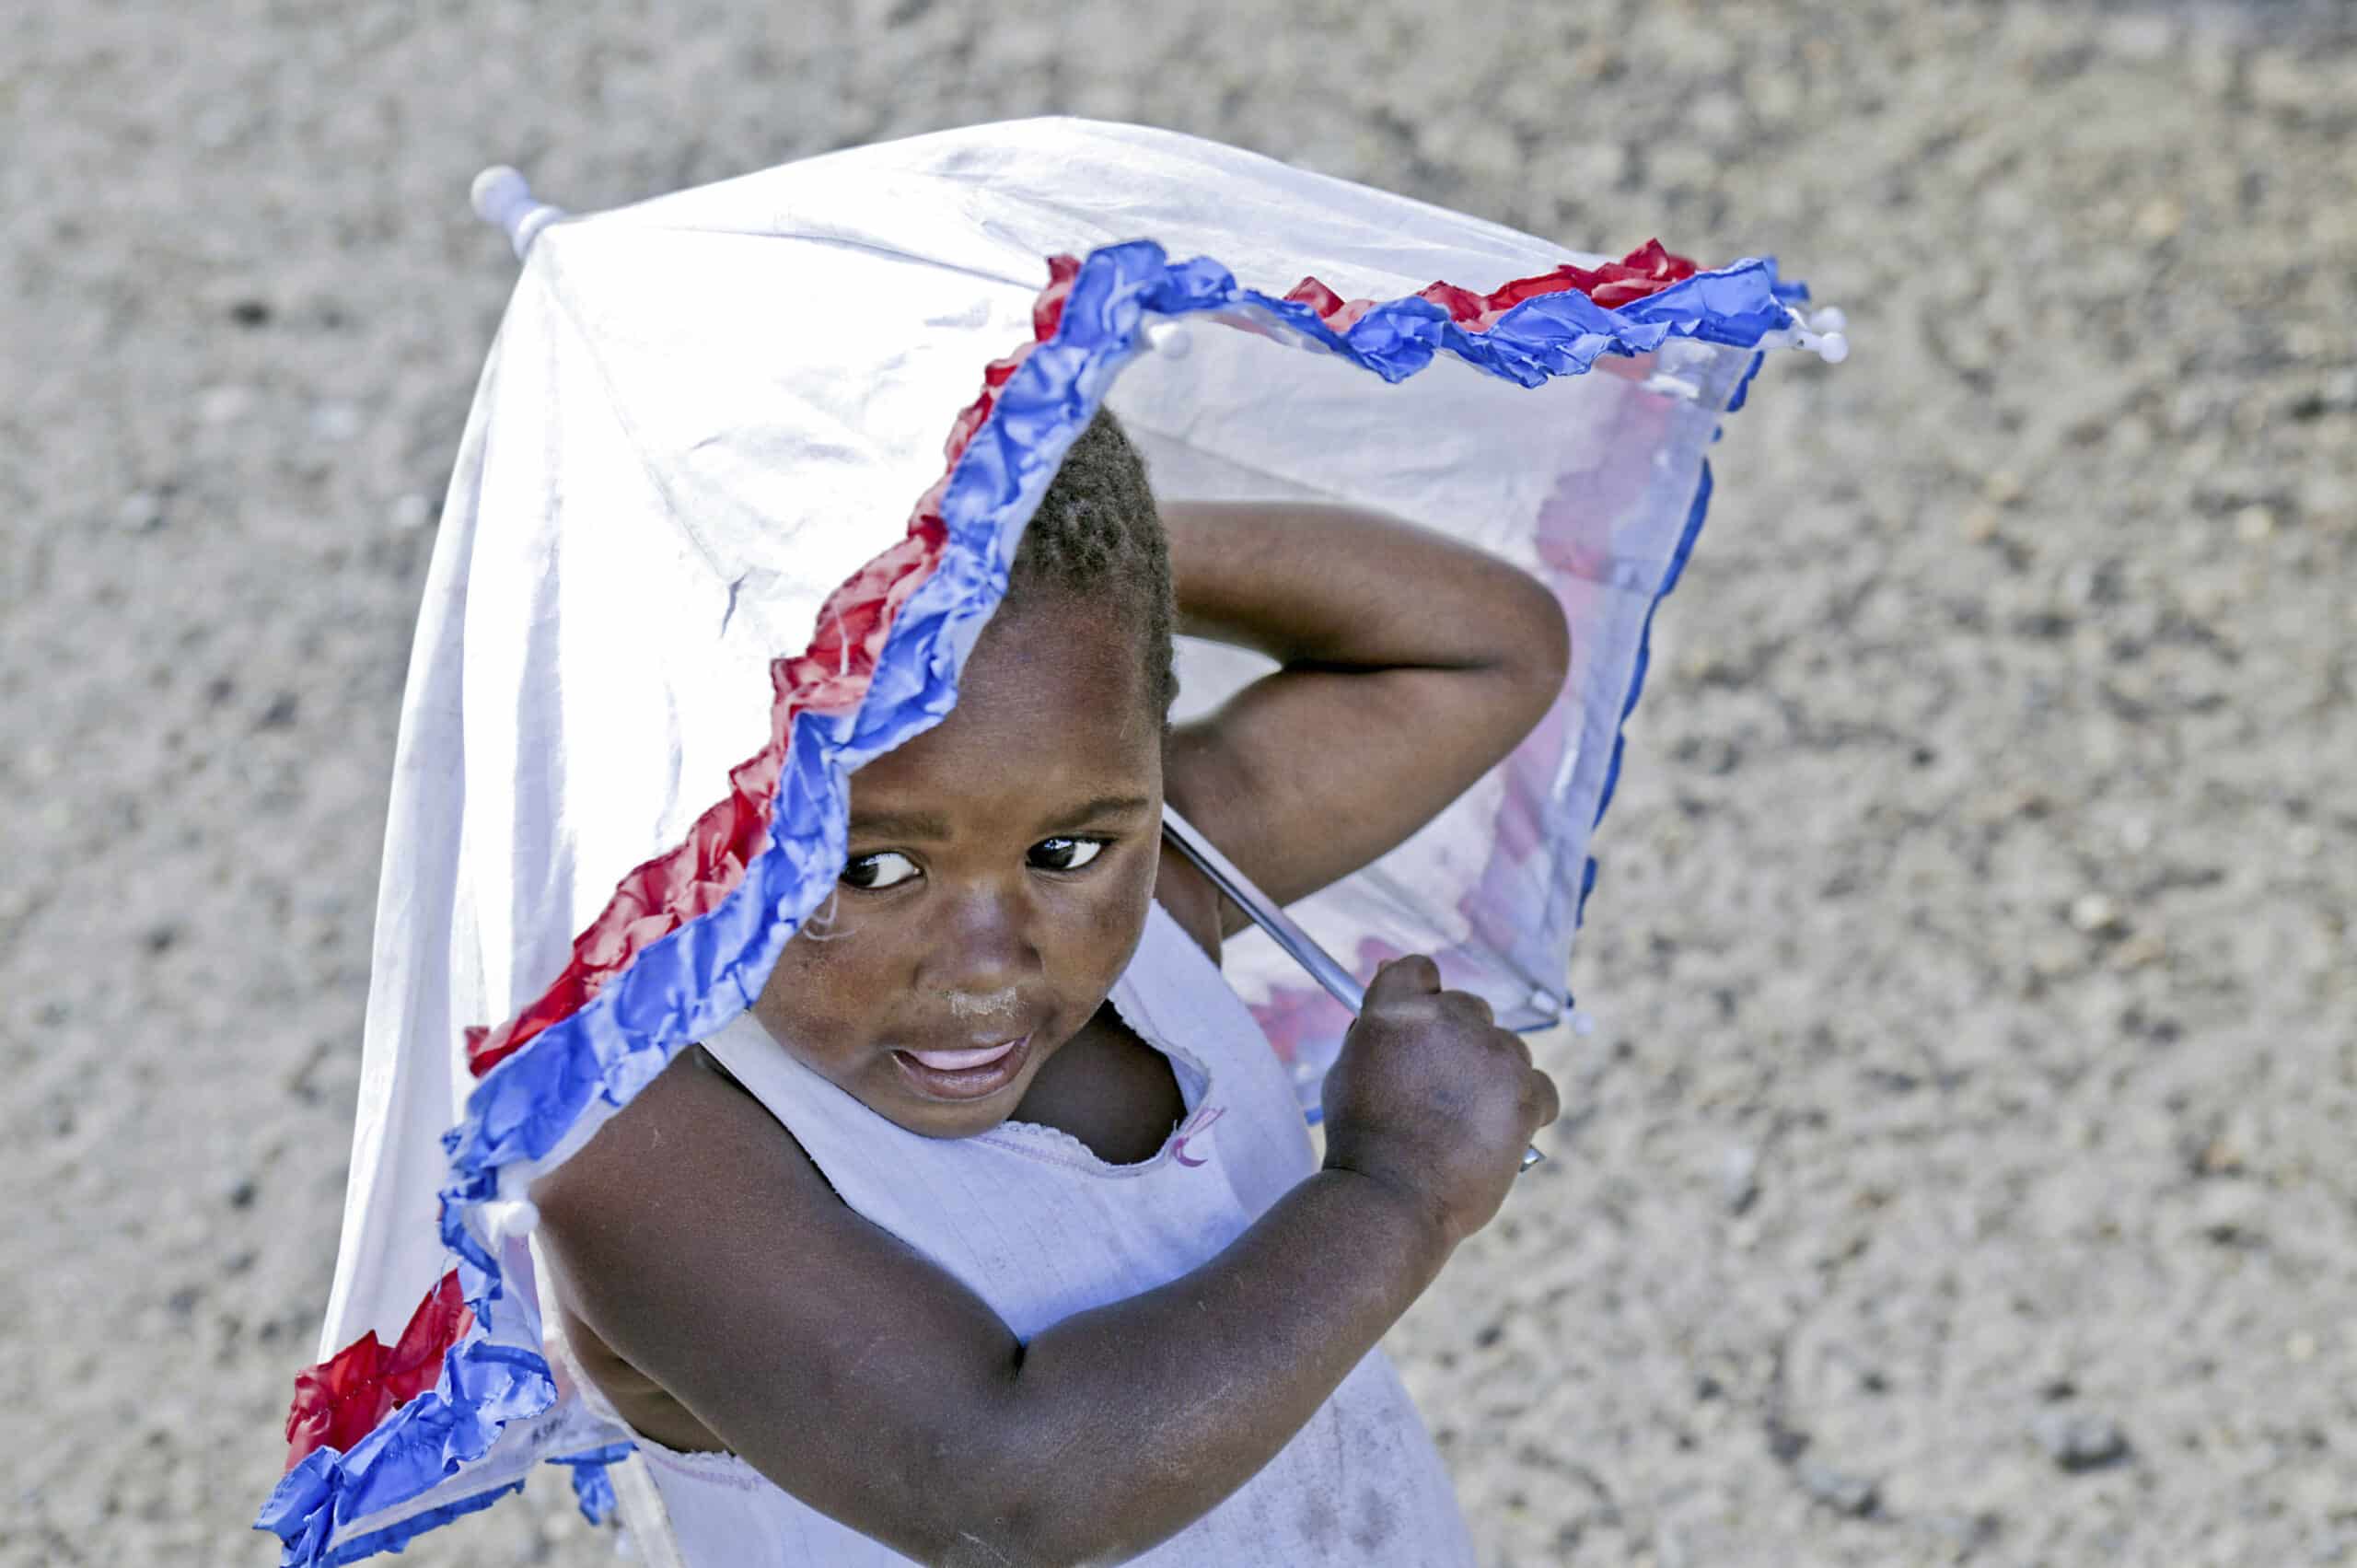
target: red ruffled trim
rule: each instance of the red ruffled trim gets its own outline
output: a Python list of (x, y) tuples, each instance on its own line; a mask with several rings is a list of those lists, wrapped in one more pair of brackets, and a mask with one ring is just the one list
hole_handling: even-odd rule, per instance
[[(1693, 261), (1670, 253), (1655, 238), (1621, 260), (1593, 270), (1565, 264), (1546, 274), (1512, 281), (1484, 296), (1439, 281), (1429, 285), (1417, 296), (1446, 309), (1455, 322), (1472, 331), (1487, 331), (1504, 312), (1528, 299), (1576, 289), (1603, 309), (1618, 308), (1693, 276), (1699, 269)], [(1289, 301), (1310, 306), (1329, 328), (1343, 332), (1378, 302), (1364, 299), (1346, 301), (1315, 277), (1307, 277), (1283, 296)]]
[[(468, 1028), (469, 1065), (478, 1077), (588, 1001), (648, 945), (714, 907), (738, 885), (765, 836), (795, 716), (801, 712), (845, 712), (862, 702), (897, 612), (938, 565), (948, 534), (937, 508), (957, 461), (994, 405), (995, 395), (1036, 346), (1056, 331), (1079, 260), (1061, 255), (1049, 259), (1051, 282), (1033, 307), (1035, 341), (985, 367), (983, 393), (957, 417), (946, 446), (946, 474), (917, 504), (906, 538), (871, 560), (829, 597), (810, 645), (802, 656), (772, 661), (772, 728), (768, 745), (730, 772), (730, 795), (699, 818), (682, 845), (639, 866), (623, 878), (609, 905), (575, 943), (569, 967), (540, 999), (498, 1029)], [(390, 1352), (369, 1331), (330, 1359), (298, 1375), (286, 1424), (289, 1469), (321, 1446), (348, 1451), (396, 1409), (436, 1384), (445, 1354), (473, 1323), (454, 1269), (422, 1301)]]
[(841, 712), (862, 702), (898, 609), (937, 566), (947, 535), (937, 507), (958, 459), (994, 405), (995, 395), (1037, 344), (1053, 336), (1080, 261), (1070, 255), (1049, 259), (1050, 282), (1033, 307), (1035, 341), (985, 367), (983, 392), (956, 419), (946, 444), (945, 476), (919, 500), (906, 539), (865, 564), (832, 594), (821, 610), (813, 642), (803, 656), (772, 661), (772, 727), (768, 745), (730, 772), (730, 795), (698, 819), (682, 845), (636, 867), (621, 880), (611, 901), (574, 944), (570, 963), (548, 991), (517, 1016), (495, 1028), (470, 1028), (465, 1032), (470, 1067), (480, 1077), (548, 1028), (581, 1008), (650, 945), (714, 907), (738, 886), (770, 829), (773, 797), (795, 714), (801, 712)]
[(461, 1296), (457, 1271), (453, 1270), (421, 1301), (393, 1348), (387, 1350), (371, 1330), (330, 1359), (298, 1374), (285, 1429), (289, 1470), (313, 1451), (328, 1445), (347, 1451), (397, 1408), (436, 1385), (446, 1353), (472, 1323), (472, 1314)]
[[(770, 828), (772, 802), (794, 715), (800, 711), (841, 711), (862, 700), (897, 608), (935, 568), (946, 533), (936, 511), (948, 480), (944, 478), (919, 501), (907, 540), (869, 563), (836, 591), (821, 612), (819, 632), (805, 656), (773, 662), (773, 727), (768, 745), (730, 773), (730, 796), (700, 817), (680, 846), (637, 867), (622, 879), (608, 906), (575, 940), (568, 966), (540, 998), (500, 1027), (466, 1029), (469, 1066), (479, 1077), (553, 1024), (579, 1010), (650, 945), (712, 909), (737, 887)], [(1694, 275), (1697, 264), (1651, 240), (1622, 261), (1592, 270), (1569, 265), (1480, 295), (1437, 281), (1420, 293), (1472, 331), (1486, 330), (1504, 312), (1529, 298), (1576, 289), (1602, 308), (1615, 308)], [(945, 450), (949, 470), (991, 412), (996, 393), (1038, 343), (1053, 336), (1080, 261), (1063, 254), (1049, 259), (1051, 282), (1034, 306), (1034, 342), (985, 367), (983, 391), (955, 421)], [(1311, 276), (1285, 296), (1314, 308), (1329, 327), (1344, 331), (1376, 302), (1346, 301)]]

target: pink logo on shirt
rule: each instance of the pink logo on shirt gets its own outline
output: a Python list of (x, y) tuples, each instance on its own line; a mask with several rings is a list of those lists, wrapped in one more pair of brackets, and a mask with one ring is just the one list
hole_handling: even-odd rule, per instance
[(1207, 1132), (1225, 1113), (1225, 1106), (1202, 1107), (1182, 1124), (1171, 1141), (1170, 1149), (1173, 1157), (1178, 1164), (1189, 1167), (1199, 1167), (1206, 1163), (1209, 1156), (1190, 1157), (1187, 1152), (1187, 1142), (1194, 1136)]

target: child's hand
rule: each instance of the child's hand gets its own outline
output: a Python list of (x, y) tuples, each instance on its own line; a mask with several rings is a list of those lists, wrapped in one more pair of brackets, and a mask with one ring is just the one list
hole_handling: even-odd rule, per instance
[(1512, 1186), (1532, 1133), (1559, 1115), (1559, 1096), (1551, 1078), (1533, 1067), (1530, 1051), (1518, 1036), (1495, 1025), (1490, 1005), (1468, 993), (1441, 990), (1437, 968), (1429, 957), (1413, 956), (1383, 965), (1367, 990), (1364, 1005), (1323, 1086), (1328, 1168), (1347, 1169), (1376, 1179), (1428, 1207), (1449, 1248), (1490, 1221)]

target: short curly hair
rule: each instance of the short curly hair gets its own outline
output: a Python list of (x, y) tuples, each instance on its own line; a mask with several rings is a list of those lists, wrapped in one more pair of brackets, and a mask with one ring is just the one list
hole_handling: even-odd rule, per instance
[(1173, 645), (1176, 609), (1167, 537), (1147, 482), (1144, 460), (1109, 411), (1100, 410), (1072, 447), (1025, 530), (1010, 575), (1010, 597), (1047, 588), (1099, 601), (1117, 600), (1144, 634), (1149, 697), (1166, 717), (1177, 692)]

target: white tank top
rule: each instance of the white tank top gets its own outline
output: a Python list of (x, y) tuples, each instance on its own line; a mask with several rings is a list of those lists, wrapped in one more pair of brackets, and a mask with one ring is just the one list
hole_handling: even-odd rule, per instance
[[(1121, 1019), (1172, 1063), (1188, 1113), (1156, 1154), (1137, 1165), (1109, 1166), (1068, 1133), (1015, 1121), (963, 1141), (929, 1138), (901, 1129), (793, 1059), (749, 1013), (702, 1043), (791, 1132), (847, 1204), (920, 1250), (978, 1294), (1023, 1341), (1072, 1314), (1156, 1288), (1213, 1259), (1315, 1165), (1293, 1086), (1248, 1012), (1195, 942), (1155, 903), (1134, 958), (1109, 996)], [(1394, 1370), (1379, 1348), (1362, 1361), (1292, 1441), (1242, 1488), (1183, 1531), (1132, 1562), (1165, 1567), (1393, 1563), (1443, 1568), (1474, 1560), (1446, 1473)], [(731, 1454), (677, 1454), (642, 1438), (638, 1444), (668, 1520), (669, 1542), (646, 1542), (658, 1563), (670, 1545), (681, 1568), (884, 1568), (911, 1561), (807, 1506)], [(642, 1537), (661, 1527), (631, 1516)]]

